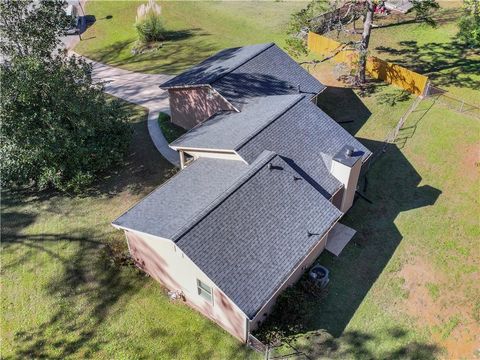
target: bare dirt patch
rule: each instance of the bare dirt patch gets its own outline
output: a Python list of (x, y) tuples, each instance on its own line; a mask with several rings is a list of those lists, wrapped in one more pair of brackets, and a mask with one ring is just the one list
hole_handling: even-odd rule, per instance
[(430, 329), (434, 341), (446, 351), (445, 359), (471, 359), (480, 357), (480, 324), (472, 318), (471, 306), (465, 300), (459, 283), (459, 288), (449, 289), (447, 276), (437, 271), (424, 259), (417, 258), (412, 262), (405, 264), (397, 275), (404, 279), (404, 289), (409, 293), (408, 298), (401, 303), (402, 310)]
[(460, 168), (459, 169), (460, 174), (462, 174), (462, 177), (473, 181), (480, 179), (480, 144), (479, 143), (471, 145), (459, 144), (457, 147), (458, 154), (460, 155), (461, 161), (459, 164)]
[(330, 87), (347, 87), (347, 85), (343, 82), (338, 79), (336, 73), (341, 73), (335, 69), (340, 65), (331, 60), (325, 62), (314, 65), (309, 65), (305, 66), (308, 72), (323, 84)]

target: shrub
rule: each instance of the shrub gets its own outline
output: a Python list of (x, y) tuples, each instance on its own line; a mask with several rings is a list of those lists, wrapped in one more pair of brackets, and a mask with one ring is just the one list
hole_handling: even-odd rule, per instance
[(468, 45), (475, 48), (480, 47), (480, 16), (470, 15), (466, 15), (462, 16), (459, 22), (459, 37)]
[(135, 27), (136, 27), (140, 41), (144, 43), (165, 40), (165, 29), (162, 20), (160, 16), (161, 12), (161, 7), (152, 0), (149, 0), (148, 4), (143, 4), (138, 7)]
[(164, 136), (169, 143), (173, 142), (175, 140), (186, 132), (185, 130), (177, 126), (170, 121), (170, 117), (168, 114), (160, 112), (158, 119), (158, 123)]
[(322, 289), (319, 285), (314, 282), (305, 274), (298, 283), (287, 288), (284, 292), (280, 294), (274, 306), (272, 313), (264, 321), (254, 335), (261, 341), (272, 345), (279, 344), (283, 339), (301, 331), (305, 331), (312, 309), (318, 306), (319, 303), (327, 293), (327, 288)]
[(8, 65), (0, 67), (2, 82), (0, 121), (2, 125), (2, 131), (0, 135), (0, 160), (1, 184), (20, 187), (33, 186), (39, 189), (53, 188), (61, 191), (80, 192), (86, 189), (104, 172), (121, 163), (128, 149), (131, 133), (126, 114), (116, 101), (108, 101), (100, 86), (93, 84), (90, 74), (91, 67), (84, 60), (74, 57), (69, 58), (59, 56), (46, 62), (32, 57), (17, 58)]

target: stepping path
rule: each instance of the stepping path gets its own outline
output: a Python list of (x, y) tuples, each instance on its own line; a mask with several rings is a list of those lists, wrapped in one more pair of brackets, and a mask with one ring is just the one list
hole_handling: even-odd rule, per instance
[(180, 165), (179, 155), (176, 151), (170, 148), (161, 130), (157, 120), (160, 112), (170, 113), (168, 94), (167, 92), (159, 88), (159, 85), (174, 76), (159, 74), (148, 74), (133, 72), (110, 66), (83, 58), (93, 65), (92, 77), (95, 82), (104, 82), (104, 91), (109, 94), (127, 101), (144, 107), (148, 109), (148, 130), (151, 138), (158, 151), (170, 162), (176, 166)]

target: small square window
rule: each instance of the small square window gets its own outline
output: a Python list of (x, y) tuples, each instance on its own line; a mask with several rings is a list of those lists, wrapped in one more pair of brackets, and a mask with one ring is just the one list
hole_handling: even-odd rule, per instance
[(201, 281), (197, 279), (197, 286), (198, 294), (206, 300), (211, 303), (213, 303), (213, 295), (212, 288)]

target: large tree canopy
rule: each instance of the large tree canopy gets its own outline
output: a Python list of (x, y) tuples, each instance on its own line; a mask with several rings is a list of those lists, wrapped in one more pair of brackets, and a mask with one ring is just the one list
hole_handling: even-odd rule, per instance
[(459, 22), (459, 38), (465, 42), (465, 43), (473, 48), (477, 48), (480, 47), (480, 7), (479, 0), (464, 0), (463, 14), (462, 15)]
[(68, 19), (63, 9), (65, 2), (57, 0), (42, 1), (38, 3), (28, 0), (6, 0), (0, 2), (0, 49), (3, 56), (19, 56), (36, 55), (44, 58), (49, 57), (53, 49), (60, 44), (59, 38), (64, 32), (71, 19)]
[(109, 168), (121, 162), (129, 146), (130, 132), (125, 115), (116, 101), (108, 101), (100, 85), (92, 84), (91, 66), (81, 59), (74, 56), (68, 56), (65, 51), (59, 49), (59, 37), (67, 23), (61, 1), (47, 1), (34, 4), (29, 1), (11, 1), (0, 2), (0, 23), (2, 34), (1, 46), (3, 61), (0, 67), (2, 82), (0, 119), (1, 123), (0, 147), (2, 183), (7, 185), (32, 186), (39, 188), (51, 187), (64, 191), (80, 191), (93, 182), (97, 176)]

